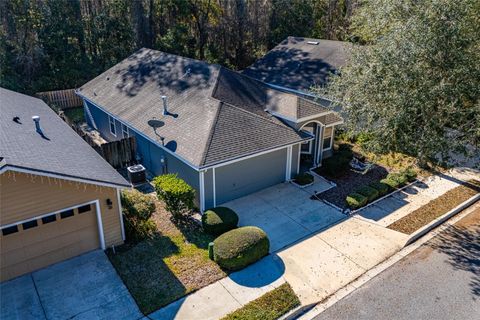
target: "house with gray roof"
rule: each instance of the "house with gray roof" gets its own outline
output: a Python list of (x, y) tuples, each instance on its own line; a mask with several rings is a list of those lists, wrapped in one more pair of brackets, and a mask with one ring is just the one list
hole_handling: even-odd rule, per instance
[(122, 244), (125, 239), (120, 201), (120, 189), (130, 187), (129, 183), (114, 169), (52, 110), (42, 100), (12, 91), (0, 88), (0, 272), (1, 282), (92, 250), (101, 249)]
[(329, 76), (333, 73), (338, 72), (339, 68), (345, 65), (349, 58), (352, 44), (348, 42), (298, 37), (288, 37), (259, 59), (249, 67), (243, 71), (243, 74), (259, 80), (279, 89), (295, 92), (299, 91), (307, 94), (313, 86), (324, 86), (328, 81)]
[(136, 141), (138, 161), (154, 174), (176, 173), (196, 189), (199, 206), (203, 210), (290, 179), (304, 168), (321, 165), (322, 159), (330, 155), (332, 148), (334, 126), (344, 122), (340, 116), (328, 108), (328, 102), (319, 100), (308, 95), (280, 90), (262, 81), (218, 65), (144, 48), (136, 52), (78, 89), (77, 94), (83, 99), (87, 122), (108, 141), (134, 136)]

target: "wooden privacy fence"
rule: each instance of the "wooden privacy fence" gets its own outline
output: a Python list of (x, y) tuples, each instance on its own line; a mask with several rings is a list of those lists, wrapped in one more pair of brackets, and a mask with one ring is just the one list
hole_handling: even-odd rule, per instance
[(59, 116), (91, 146), (112, 166), (117, 169), (136, 164), (136, 141), (134, 136), (115, 141), (108, 142), (101, 137), (100, 133), (96, 130), (91, 128), (86, 124), (79, 125), (72, 122), (66, 117), (63, 112), (60, 112)]
[(82, 100), (79, 96), (75, 94), (75, 89), (68, 89), (64, 90), (60, 90), (43, 92), (36, 93), (37, 97), (42, 98), (48, 105), (53, 105), (62, 110), (72, 108), (78, 107), (82, 106)]
[(136, 142), (134, 137), (129, 137), (119, 140), (105, 143), (100, 145), (101, 151), (100, 153), (106, 161), (110, 163), (113, 167), (117, 169), (125, 167), (131, 165), (135, 163), (136, 146)]

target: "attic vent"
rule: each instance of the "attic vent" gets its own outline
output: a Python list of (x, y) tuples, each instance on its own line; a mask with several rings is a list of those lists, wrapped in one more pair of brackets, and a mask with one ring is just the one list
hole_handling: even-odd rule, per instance
[(308, 41), (307, 44), (312, 45), (317, 45), (320, 43), (317, 41)]
[(167, 96), (163, 96), (165, 95), (161, 96), (161, 97), (163, 101), (163, 110), (162, 114), (164, 115), (168, 115), (169, 113), (168, 114), (167, 101)]

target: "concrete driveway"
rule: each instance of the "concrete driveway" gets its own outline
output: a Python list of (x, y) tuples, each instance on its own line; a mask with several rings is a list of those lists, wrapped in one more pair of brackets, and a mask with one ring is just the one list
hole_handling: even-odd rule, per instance
[(338, 290), (392, 255), (403, 247), (409, 236), (389, 229), (361, 217), (349, 217), (320, 201), (310, 199), (311, 192), (329, 188), (327, 183), (319, 180), (315, 186), (306, 190), (287, 183), (280, 184), (245, 197), (230, 202), (224, 205), (233, 208), (239, 215), (241, 225), (254, 225), (264, 229), (270, 238), (271, 249), (280, 259), (285, 270), (283, 276), (290, 284), (299, 297), (303, 305), (316, 303)]
[(300, 240), (311, 234), (330, 226), (346, 218), (344, 214), (320, 201), (309, 199), (314, 191), (319, 192), (331, 188), (331, 185), (317, 178), (315, 184), (307, 189), (301, 189), (289, 183), (282, 183), (263, 190), (245, 197), (240, 198), (224, 204), (222, 206), (230, 207), (238, 213), (240, 219), (239, 224), (243, 226), (253, 225), (261, 228), (268, 234), (271, 244), (271, 252), (275, 252)]
[(132, 297), (103, 252), (99, 251), (94, 251), (37, 271), (0, 284), (0, 296), (1, 304), (0, 319), (4, 320), (17, 319), (103, 319), (139, 319), (143, 317)]

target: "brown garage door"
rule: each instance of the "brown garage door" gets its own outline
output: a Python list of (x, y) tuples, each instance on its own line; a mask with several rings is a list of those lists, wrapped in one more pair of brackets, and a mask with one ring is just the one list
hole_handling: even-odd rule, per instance
[(53, 214), (2, 229), (0, 237), (0, 280), (3, 281), (47, 266), (54, 263), (76, 256), (80, 254), (100, 247), (95, 204), (88, 204), (83, 206)]

